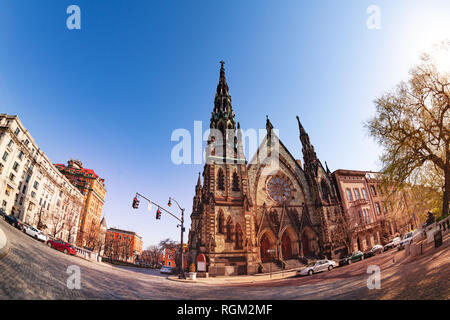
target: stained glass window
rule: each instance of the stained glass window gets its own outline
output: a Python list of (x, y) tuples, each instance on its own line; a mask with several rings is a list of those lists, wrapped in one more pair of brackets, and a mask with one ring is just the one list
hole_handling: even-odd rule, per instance
[(275, 201), (282, 202), (283, 198), (288, 199), (290, 195), (291, 190), (289, 182), (286, 178), (278, 176), (274, 176), (268, 181), (267, 188), (268, 192), (271, 198), (272, 197)]

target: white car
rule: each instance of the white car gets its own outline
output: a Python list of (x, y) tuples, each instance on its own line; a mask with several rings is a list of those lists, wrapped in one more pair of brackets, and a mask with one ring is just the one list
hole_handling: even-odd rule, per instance
[(309, 264), (304, 268), (303, 269), (298, 271), (297, 274), (300, 275), (312, 275), (312, 274), (328, 270), (329, 271), (330, 271), (335, 267), (337, 266), (336, 262), (332, 260), (329, 260), (325, 259), (323, 260), (319, 260), (315, 262)]
[(421, 230), (415, 230), (405, 234), (400, 242), (398, 243), (397, 248), (399, 250), (400, 250), (404, 249), (405, 244), (407, 243), (411, 244), (415, 238), (421, 236)]
[(378, 253), (382, 253), (383, 251), (383, 246), (378, 244), (374, 246), (373, 246), (371, 250), (371, 254), (372, 252), (374, 256), (376, 254)]
[(42, 232), (30, 226), (25, 226), (24, 228), (24, 232), (34, 238), (41, 241), (46, 242), (47, 240), (47, 236)]
[(384, 251), (391, 249), (395, 247), (400, 243), (401, 239), (400, 237), (396, 237), (389, 242), (389, 243), (384, 246)]

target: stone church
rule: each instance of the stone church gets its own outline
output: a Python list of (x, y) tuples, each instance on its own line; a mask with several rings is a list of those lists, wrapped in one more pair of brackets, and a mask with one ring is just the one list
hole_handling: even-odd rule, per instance
[(224, 63), (221, 62), (220, 76), (210, 121), (210, 133), (206, 150), (206, 163), (203, 170), (202, 179), (199, 174), (193, 201), (192, 222), (188, 241), (190, 262), (202, 261), (209, 275), (226, 275), (249, 274), (268, 271), (269, 265), (281, 268), (290, 268), (299, 266), (312, 258), (333, 258), (340, 254), (344, 244), (332, 240), (333, 236), (337, 232), (342, 211), (331, 173), (327, 166), (323, 167), (315, 152), (308, 135), (297, 117), (304, 164), (294, 158), (274, 132), (273, 126), (268, 117), (266, 121), (266, 135), (253, 159), (249, 162), (244, 158), (240, 125), (236, 122), (225, 74)]

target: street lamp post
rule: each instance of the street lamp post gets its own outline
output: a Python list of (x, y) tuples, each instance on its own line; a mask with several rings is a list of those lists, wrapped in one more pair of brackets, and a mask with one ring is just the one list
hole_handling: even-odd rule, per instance
[(184, 256), (183, 252), (184, 238), (184, 230), (185, 232), (184, 225), (184, 213), (185, 209), (180, 206), (178, 202), (174, 199), (170, 197), (169, 198), (168, 206), (171, 207), (171, 200), (175, 201), (181, 211), (181, 226), (180, 224), (181, 230), (181, 242), (180, 251), (181, 259), (180, 274), (179, 278), (187, 279), (186, 278), (184, 271)]

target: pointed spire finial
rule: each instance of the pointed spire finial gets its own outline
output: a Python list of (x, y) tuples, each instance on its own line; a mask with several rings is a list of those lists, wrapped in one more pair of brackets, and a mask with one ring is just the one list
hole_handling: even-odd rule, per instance
[(306, 132), (303, 127), (298, 116), (298, 115), (296, 116), (299, 128), (300, 134), (300, 135), (305, 134), (306, 134)]
[(221, 66), (220, 70), (219, 83), (217, 87), (216, 95), (224, 95), (229, 96), (228, 87), (226, 80), (224, 66), (225, 63), (222, 59), (220, 62)]
[(266, 129), (268, 134), (270, 135), (273, 128), (273, 126), (269, 119), (268, 115), (266, 115)]

